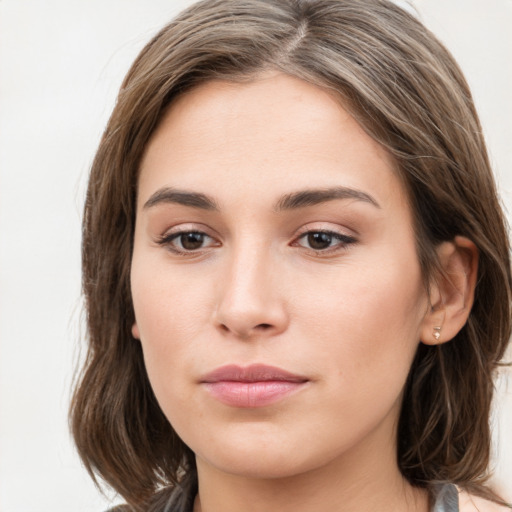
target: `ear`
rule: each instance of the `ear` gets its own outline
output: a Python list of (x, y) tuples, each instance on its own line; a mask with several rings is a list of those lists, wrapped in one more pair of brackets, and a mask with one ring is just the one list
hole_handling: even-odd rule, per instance
[(131, 329), (132, 335), (134, 338), (140, 340), (140, 332), (136, 322), (134, 322)]
[(465, 324), (468, 318), (473, 304), (478, 270), (478, 249), (472, 241), (462, 236), (458, 236), (452, 241), (443, 243), (436, 249), (441, 267), (441, 271), (436, 277), (430, 288), (430, 310), (425, 317), (421, 329), (421, 341), (429, 346), (443, 343), (453, 339)]

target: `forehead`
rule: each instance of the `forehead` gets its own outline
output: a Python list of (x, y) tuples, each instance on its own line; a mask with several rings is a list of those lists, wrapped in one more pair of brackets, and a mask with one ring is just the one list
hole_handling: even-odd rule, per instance
[(405, 199), (405, 194), (397, 173), (395, 161), (388, 152), (367, 134), (343, 106), (340, 100), (326, 90), (297, 78), (275, 72), (260, 76), (249, 82), (240, 83), (212, 81), (195, 88), (181, 96), (171, 105), (147, 146), (141, 165), (139, 181), (139, 199), (144, 200), (160, 186), (173, 186), (188, 188), (201, 187), (211, 193), (224, 194), (228, 183), (232, 194), (236, 183), (238, 190), (243, 184), (254, 195), (284, 194), (290, 191), (290, 187), (327, 187), (340, 185), (358, 188), (365, 187), (372, 189), (374, 194), (383, 197), (398, 191), (401, 199)]

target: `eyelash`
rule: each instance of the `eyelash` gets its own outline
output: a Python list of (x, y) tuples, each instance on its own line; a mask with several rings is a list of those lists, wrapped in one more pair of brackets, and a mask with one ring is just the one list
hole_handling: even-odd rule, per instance
[[(300, 246), (311, 251), (316, 255), (325, 255), (345, 250), (350, 246), (357, 242), (356, 238), (335, 231), (320, 229), (311, 229), (304, 232), (298, 237), (295, 240), (292, 244), (294, 246)], [(298, 242), (312, 235), (325, 235), (331, 238), (331, 241), (337, 241), (337, 243), (324, 249), (315, 249), (312, 247), (305, 247)]]
[(214, 239), (202, 231), (196, 230), (183, 230), (164, 235), (157, 240), (158, 244), (165, 247), (174, 254), (186, 256), (191, 255), (195, 255), (200, 254), (202, 250), (206, 249), (205, 247), (201, 247), (195, 250), (188, 250), (184, 248), (181, 249), (176, 247), (173, 243), (178, 239), (178, 240), (185, 235), (198, 235), (212, 240)]
[[(354, 237), (329, 230), (315, 229), (311, 229), (300, 234), (291, 244), (294, 247), (298, 246), (310, 251), (316, 255), (326, 255), (340, 251), (347, 250), (349, 246), (354, 244), (358, 241)], [(175, 241), (180, 239), (183, 235), (194, 235), (203, 237), (214, 241), (214, 239), (203, 231), (195, 230), (183, 230), (161, 236), (157, 241), (158, 244), (165, 247), (174, 254), (185, 256), (198, 255), (202, 254), (204, 250), (210, 247), (200, 247), (196, 249), (191, 249), (179, 248), (174, 245)], [(337, 243), (324, 249), (316, 249), (312, 247), (306, 247), (299, 242), (312, 235), (325, 235), (331, 238), (331, 241), (337, 241)], [(216, 243), (210, 246), (216, 247)]]

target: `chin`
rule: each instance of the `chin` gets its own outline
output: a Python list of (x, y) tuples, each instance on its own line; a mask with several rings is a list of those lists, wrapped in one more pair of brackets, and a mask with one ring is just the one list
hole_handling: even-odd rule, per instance
[(303, 460), (299, 462), (290, 454), (278, 453), (266, 453), (259, 450), (252, 450), (245, 452), (236, 452), (216, 454), (207, 454), (208, 458), (197, 457), (208, 465), (214, 467), (221, 472), (244, 478), (259, 479), (264, 480), (288, 478), (312, 469), (307, 462)]
[(251, 435), (251, 427), (242, 425), (238, 436), (226, 433), (221, 437), (216, 438), (212, 437), (208, 443), (203, 442), (200, 446), (192, 447), (198, 460), (198, 468), (202, 462), (224, 473), (246, 478), (265, 479), (277, 479), (291, 477), (317, 469), (329, 462), (333, 455), (332, 448), (325, 450), (321, 443), (318, 447), (312, 438), (306, 441), (302, 437), (290, 435), (290, 431), (282, 432), (278, 435), (269, 433), (267, 429)]

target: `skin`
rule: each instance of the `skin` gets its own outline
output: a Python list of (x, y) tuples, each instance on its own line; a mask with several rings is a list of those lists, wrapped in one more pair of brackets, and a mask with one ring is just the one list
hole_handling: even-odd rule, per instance
[[(196, 512), (358, 510), (427, 511), (429, 506), (426, 492), (411, 487), (402, 477), (396, 463), (395, 434), (404, 384), (419, 342), (444, 343), (464, 324), (471, 305), (476, 256), (473, 245), (463, 239), (440, 247), (441, 260), (454, 276), (460, 268), (461, 281), (432, 287), (430, 297), (424, 287), (416, 250), (410, 205), (391, 156), (369, 137), (333, 96), (312, 84), (274, 72), (243, 84), (209, 82), (175, 100), (148, 144), (141, 166), (131, 280), (136, 321), (132, 334), (141, 341), (148, 374), (159, 404), (178, 434), (196, 454), (199, 482)], [(256, 362), (275, 366), (307, 378), (307, 383), (294, 393), (271, 405), (255, 408), (231, 407), (212, 397), (200, 380), (206, 373), (226, 364), (248, 365)], [(340, 186), (357, 193), (307, 206), (279, 209), (287, 195), (306, 190), (322, 190)], [(215, 205), (198, 207), (196, 196), (172, 196), (168, 190), (207, 195)], [(312, 249), (309, 233), (332, 232), (324, 247)], [(205, 233), (184, 251), (181, 232)], [(442, 326), (441, 340), (433, 340), (433, 326)]]

